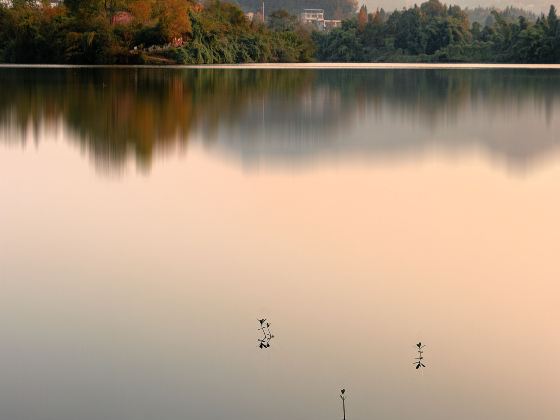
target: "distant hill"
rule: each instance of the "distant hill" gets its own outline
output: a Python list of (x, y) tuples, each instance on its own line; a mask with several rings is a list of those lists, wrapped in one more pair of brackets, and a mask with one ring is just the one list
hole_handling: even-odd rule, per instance
[[(483, 26), (492, 26), (495, 20), (491, 13), (494, 8), (486, 7), (477, 7), (472, 9), (468, 8), (464, 9), (465, 13), (466, 13), (471, 24), (477, 22)], [(502, 10), (497, 9), (507, 22), (511, 22), (516, 21), (521, 15), (531, 22), (535, 22), (538, 16), (531, 11), (515, 7), (509, 6)]]
[[(275, 10), (283, 9), (295, 15), (299, 15), (304, 9), (309, 9), (313, 8), (320, 9), (324, 9), (325, 13), (325, 18), (330, 19), (342, 19), (350, 17), (357, 12), (358, 0), (265, 0), (264, 3), (266, 15)], [(261, 10), (262, 4), (262, 0), (231, 0), (238, 4), (244, 11), (256, 11)]]
[[(442, 0), (442, 3), (446, 3), (449, 5), (458, 5), (462, 8), (468, 8), (473, 9), (480, 8), (494, 8), (504, 10), (509, 7), (526, 10), (538, 15), (542, 13), (547, 13), (551, 4), (555, 5), (560, 10), (560, 0), (533, 0), (529, 1), (515, 0)], [(411, 7), (416, 3), (420, 4), (423, 0), (366, 0), (364, 1), (369, 11), (373, 11), (379, 8), (383, 8), (387, 11), (391, 11), (405, 7)]]

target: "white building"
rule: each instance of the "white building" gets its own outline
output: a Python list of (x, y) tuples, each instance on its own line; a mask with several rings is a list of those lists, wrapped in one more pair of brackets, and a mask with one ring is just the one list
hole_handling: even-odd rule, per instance
[(322, 9), (304, 9), (302, 13), (301, 14), (301, 18), (302, 22), (307, 23), (317, 24), (318, 23), (322, 25), (324, 21), (324, 10)]
[(305, 24), (310, 24), (315, 26), (319, 30), (326, 30), (341, 26), (341, 20), (329, 20), (324, 18), (324, 9), (304, 9), (300, 16), (300, 20)]
[[(51, 7), (54, 7), (63, 5), (64, 1), (65, 0), (50, 0), (50, 3)], [(4, 5), (8, 7), (12, 7), (13, 5), (13, 0), (0, 0), (0, 5)], [(40, 0), (35, 0), (35, 4), (40, 7), (42, 3)]]

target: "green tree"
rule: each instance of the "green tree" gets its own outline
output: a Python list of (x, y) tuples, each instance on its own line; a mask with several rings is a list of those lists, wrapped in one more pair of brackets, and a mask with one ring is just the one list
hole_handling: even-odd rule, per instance
[(291, 14), (287, 10), (282, 9), (272, 12), (268, 17), (268, 26), (271, 30), (276, 31), (284, 32), (285, 31), (293, 31), (297, 28), (298, 24), (298, 20), (296, 16)]

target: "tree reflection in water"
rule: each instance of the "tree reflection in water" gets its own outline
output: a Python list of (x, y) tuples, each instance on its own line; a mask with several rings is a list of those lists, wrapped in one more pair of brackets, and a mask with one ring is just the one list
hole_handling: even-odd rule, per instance
[[(318, 156), (326, 150), (342, 154), (349, 151), (374, 156), (419, 152), (430, 142), (441, 148), (463, 147), (475, 144), (493, 156), (499, 156), (512, 166), (524, 165), (558, 146), (550, 124), (554, 123), (554, 110), (560, 99), (560, 74), (552, 70), (286, 70), (130, 68), (1, 68), (0, 73), (0, 142), (25, 142), (30, 136), (41, 142), (40, 128), (62, 124), (71, 141), (77, 141), (101, 166), (120, 167), (132, 156), (140, 166), (149, 168), (156, 150), (169, 152), (179, 146), (185, 148), (194, 135), (211, 144), (220, 142), (222, 148), (235, 155), (251, 156), (255, 151), (272, 159), (285, 160)], [(495, 130), (489, 122), (477, 131), (474, 123), (462, 128), (461, 121), (477, 110), (483, 115), (494, 114), (504, 120), (511, 119), (510, 127)], [(524, 130), (542, 130), (536, 133), (523, 131), (528, 122), (510, 117), (516, 113), (513, 108), (543, 115), (543, 120)], [(441, 130), (447, 138), (418, 134), (418, 127), (426, 134)], [(349, 135), (358, 127), (363, 131)], [(402, 132), (403, 127), (409, 127), (411, 132)]]

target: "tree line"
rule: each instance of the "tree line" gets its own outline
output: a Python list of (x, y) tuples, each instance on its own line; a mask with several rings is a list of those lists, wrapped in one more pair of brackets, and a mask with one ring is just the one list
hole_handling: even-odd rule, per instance
[(317, 33), (313, 35), (317, 46), (317, 59), (322, 61), (361, 62), (490, 62), (515, 63), (560, 63), (560, 28), (555, 6), (551, 6), (548, 15), (538, 16), (534, 22), (524, 15), (511, 19), (511, 10), (507, 8), (504, 14), (491, 9), (491, 18), (483, 25), (477, 21), (470, 22), (466, 11), (457, 6), (448, 6), (437, 0), (429, 0), (419, 5), (387, 14), (383, 9), (370, 13), (362, 6), (356, 18), (344, 21), (342, 27), (325, 34)]
[[(502, 11), (479, 9), (470, 10), (443, 4), (438, 0), (429, 0), (419, 5), (390, 12), (379, 9), (370, 14), (364, 5), (357, 13), (348, 13), (341, 27), (327, 32), (317, 31), (315, 27), (302, 24), (296, 16), (285, 10), (277, 10), (266, 14), (266, 23), (261, 19), (248, 19), (238, 5), (217, 0), (208, 0), (202, 4), (189, 0), (67, 0), (56, 3), (51, 0), (0, 0), (0, 62), (25, 63), (120, 64), (168, 63), (195, 64), (332, 61), (343, 62), (465, 62), (560, 63), (560, 27), (555, 7), (551, 6), (548, 14), (537, 16), (510, 7)], [(355, 4), (354, 0), (332, 1), (336, 4)]]

